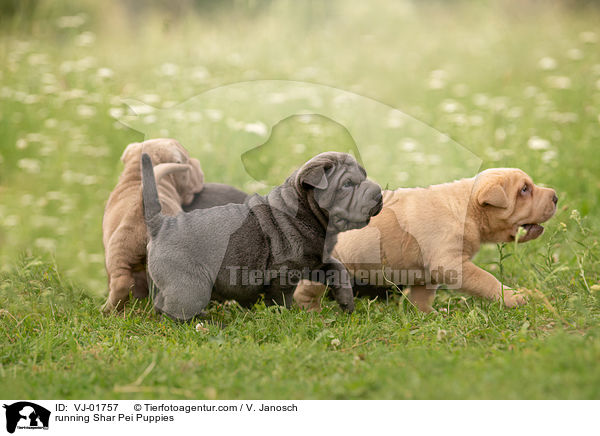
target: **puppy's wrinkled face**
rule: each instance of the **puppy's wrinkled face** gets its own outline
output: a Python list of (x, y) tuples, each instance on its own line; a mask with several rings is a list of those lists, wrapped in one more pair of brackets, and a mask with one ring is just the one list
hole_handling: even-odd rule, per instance
[(176, 140), (168, 138), (157, 138), (138, 143), (133, 143), (128, 145), (122, 154), (121, 159), (125, 166), (132, 165), (139, 169), (142, 152), (146, 153), (150, 155), (154, 166), (163, 163), (180, 163), (184, 164), (188, 163), (189, 158), (189, 154), (185, 148)]
[(543, 233), (544, 229), (540, 224), (550, 219), (555, 213), (558, 200), (555, 190), (535, 185), (530, 177), (520, 169), (500, 168), (486, 170), (476, 176), (472, 196), (481, 209), (484, 217), (486, 239), (490, 242), (510, 242), (515, 240), (521, 227), (526, 232), (520, 236), (518, 242), (526, 242), (537, 238)]
[(339, 232), (365, 227), (369, 222), (371, 217), (380, 212), (382, 208), (382, 195), (380, 186), (367, 179), (365, 171), (350, 154), (336, 152), (326, 152), (316, 156), (306, 163), (298, 172), (296, 176), (296, 182), (298, 189), (306, 191), (312, 189), (314, 198), (320, 209), (328, 215), (329, 225)]
[(194, 199), (194, 195), (203, 189), (204, 180), (204, 176), (198, 160), (194, 158), (190, 158), (188, 164), (188, 171), (173, 174), (176, 188), (181, 196), (183, 205), (189, 205)]

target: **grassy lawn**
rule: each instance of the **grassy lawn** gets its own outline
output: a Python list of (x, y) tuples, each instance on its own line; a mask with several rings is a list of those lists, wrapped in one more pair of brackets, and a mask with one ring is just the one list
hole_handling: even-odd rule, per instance
[[(201, 6), (190, 9), (130, 9), (115, 2), (97, 3), (89, 1), (37, 2), (34, 11), (3, 11), (0, 32), (0, 377), (3, 398), (367, 398), (371, 399), (494, 398), (600, 398), (600, 158), (600, 9), (576, 4), (568, 9), (550, 1), (545, 7), (509, 2), (321, 2), (307, 3), (233, 2), (234, 8)], [(474, 260), (506, 283), (535, 291), (529, 305), (512, 310), (453, 291), (439, 291), (435, 304), (437, 314), (421, 315), (399, 294), (386, 301), (359, 300), (354, 315), (343, 315), (330, 300), (320, 314), (257, 305), (251, 310), (213, 303), (205, 325), (179, 324), (155, 315), (145, 300), (118, 316), (103, 317), (99, 309), (107, 293), (100, 225), (105, 202), (122, 169), (119, 158), (126, 144), (152, 136), (173, 136), (200, 159), (208, 181), (230, 183), (248, 191), (265, 191), (285, 174), (270, 171), (315, 151), (310, 145), (324, 136), (329, 147), (345, 147), (349, 136), (329, 122), (309, 130), (301, 123), (284, 125), (270, 140), (265, 160), (246, 166), (255, 178), (241, 171), (239, 156), (268, 140), (260, 122), (263, 116), (276, 121), (275, 100), (258, 93), (243, 101), (205, 100), (206, 91), (234, 83), (261, 79), (308, 82), (363, 96), (347, 126), (372, 178), (391, 188), (420, 185), (473, 175), (480, 168), (507, 166), (523, 168), (537, 182), (557, 189), (560, 207), (541, 238), (524, 245), (485, 246)], [(122, 99), (132, 99), (155, 108), (134, 117)], [(442, 152), (430, 143), (439, 131), (451, 138)], [(388, 107), (408, 114), (399, 123), (389, 122)], [(304, 144), (300, 153), (281, 153), (282, 147)], [(455, 150), (466, 150), (478, 159), (468, 162)], [(328, 102), (313, 103), (326, 115)]]

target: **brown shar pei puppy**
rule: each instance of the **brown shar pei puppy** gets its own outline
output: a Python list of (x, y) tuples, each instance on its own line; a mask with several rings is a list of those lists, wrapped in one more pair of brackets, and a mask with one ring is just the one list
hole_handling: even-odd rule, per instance
[(142, 152), (149, 154), (155, 167), (155, 177), (158, 188), (159, 199), (164, 214), (175, 215), (182, 210), (182, 205), (191, 203), (195, 194), (203, 189), (203, 174), (198, 161), (190, 157), (186, 149), (174, 139), (159, 138), (128, 145), (121, 158), (125, 168), (108, 200), (103, 219), (103, 242), (105, 249), (105, 264), (108, 277), (109, 295), (103, 310), (108, 313), (114, 309), (120, 309), (127, 300), (130, 292), (137, 298), (148, 296), (148, 286), (146, 278), (146, 257), (147, 231), (143, 216), (142, 201), (142, 189), (140, 165)]
[[(410, 287), (409, 299), (422, 311), (431, 312), (437, 286), (442, 285), (493, 300), (503, 300), (506, 306), (511, 307), (525, 303), (525, 298), (513, 289), (505, 287), (491, 274), (473, 264), (471, 260), (482, 243), (512, 242), (518, 237), (518, 242), (530, 241), (540, 236), (544, 229), (540, 224), (550, 219), (555, 213), (558, 200), (555, 190), (535, 185), (526, 173), (518, 169), (498, 168), (483, 171), (474, 178), (423, 188), (400, 189), (383, 192), (384, 209), (365, 228), (340, 234), (332, 255), (344, 263), (357, 282), (355, 290), (373, 295), (373, 291), (389, 288), (389, 278), (397, 285)], [(293, 297), (300, 306), (313, 310), (320, 309), (320, 298), (325, 290), (324, 286), (304, 280), (297, 287)]]

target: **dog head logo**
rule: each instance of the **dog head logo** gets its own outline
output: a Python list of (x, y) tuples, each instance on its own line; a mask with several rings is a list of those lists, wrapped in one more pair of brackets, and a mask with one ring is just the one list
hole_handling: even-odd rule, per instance
[(34, 403), (24, 401), (11, 404), (12, 405), (4, 405), (6, 416), (6, 428), (9, 433), (14, 433), (17, 428), (22, 429), (48, 429), (50, 416), (51, 412), (45, 408)]

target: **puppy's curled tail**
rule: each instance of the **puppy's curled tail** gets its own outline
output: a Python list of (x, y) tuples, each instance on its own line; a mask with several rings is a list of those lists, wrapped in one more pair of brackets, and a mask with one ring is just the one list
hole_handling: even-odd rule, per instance
[(159, 200), (158, 194), (151, 157), (146, 153), (142, 153), (142, 189), (144, 216), (145, 221), (151, 237), (156, 236), (161, 226), (163, 220), (163, 216), (161, 213), (161, 205)]

